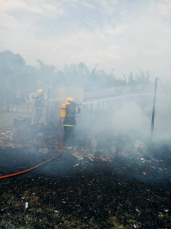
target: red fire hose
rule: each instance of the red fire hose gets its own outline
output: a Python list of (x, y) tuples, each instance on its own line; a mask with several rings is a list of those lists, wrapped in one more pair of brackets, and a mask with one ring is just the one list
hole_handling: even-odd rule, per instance
[(38, 165), (26, 170), (16, 173), (3, 176), (0, 177), (0, 179), (6, 178), (22, 174), (37, 168), (46, 163), (60, 156), (63, 152), (63, 143), (62, 138), (61, 123), (61, 118), (60, 121), (60, 131), (61, 145), (61, 150), (60, 154), (59, 154), (52, 158)]

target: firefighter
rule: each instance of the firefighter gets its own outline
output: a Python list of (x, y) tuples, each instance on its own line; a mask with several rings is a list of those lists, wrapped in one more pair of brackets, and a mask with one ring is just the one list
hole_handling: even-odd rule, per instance
[(78, 104), (75, 103), (72, 98), (70, 98), (70, 97), (66, 99), (66, 104), (62, 104), (65, 105), (65, 110), (66, 112), (64, 117), (65, 117), (63, 124), (64, 130), (64, 139), (63, 137), (64, 147), (66, 147), (68, 149), (72, 149), (74, 145), (74, 138), (75, 140), (74, 132), (74, 128), (76, 124), (76, 114), (79, 114), (81, 110), (79, 106), (78, 108)]
[(35, 113), (34, 120), (34, 124), (39, 123), (40, 120), (43, 112), (44, 106), (44, 94), (42, 90), (43, 89), (39, 89), (37, 93), (39, 94), (34, 98), (36, 99), (35, 104)]

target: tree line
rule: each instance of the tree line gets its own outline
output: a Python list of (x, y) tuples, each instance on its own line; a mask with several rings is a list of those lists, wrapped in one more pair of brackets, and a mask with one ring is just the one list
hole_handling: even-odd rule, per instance
[(85, 63), (81, 62), (76, 64), (66, 65), (64, 66), (63, 70), (58, 70), (53, 66), (48, 65), (44, 63), (40, 60), (37, 60), (38, 68), (26, 64), (25, 59), (18, 54), (15, 54), (7, 50), (0, 53), (0, 101), (5, 100), (7, 104), (19, 104), (23, 102), (27, 99), (29, 92), (33, 92), (37, 90), (37, 88), (42, 87), (45, 85), (48, 85), (52, 87), (63, 86), (69, 86), (74, 87), (76, 86), (83, 87), (85, 92), (90, 92), (96, 90), (111, 88), (121, 86), (146, 85), (150, 84), (150, 77), (149, 72), (145, 72), (141, 70), (137, 73), (130, 72), (128, 76), (122, 75), (124, 76), (119, 78), (114, 74), (114, 69), (108, 74), (103, 70), (98, 70), (96, 65), (93, 69), (89, 69)]

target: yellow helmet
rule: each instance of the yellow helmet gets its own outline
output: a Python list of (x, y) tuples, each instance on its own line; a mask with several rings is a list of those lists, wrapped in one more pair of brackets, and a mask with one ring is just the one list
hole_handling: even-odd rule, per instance
[(42, 92), (42, 89), (40, 89), (36, 92), (39, 94), (37, 95), (42, 94), (43, 90)]
[(70, 104), (69, 100), (70, 101), (73, 102), (74, 100), (70, 97), (69, 96), (66, 100), (66, 104)]

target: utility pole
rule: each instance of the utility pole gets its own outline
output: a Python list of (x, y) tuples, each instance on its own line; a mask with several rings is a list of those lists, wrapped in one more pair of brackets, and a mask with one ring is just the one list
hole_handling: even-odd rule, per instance
[(48, 84), (47, 97), (47, 108), (46, 113), (47, 111), (46, 116), (46, 121), (48, 125), (49, 119), (49, 94), (50, 88), (49, 90), (49, 86)]
[(152, 140), (154, 128), (154, 123), (155, 115), (155, 111), (156, 99), (157, 85), (157, 80), (159, 79), (155, 78), (155, 82), (154, 93), (153, 106), (152, 113), (151, 128), (151, 140)]

